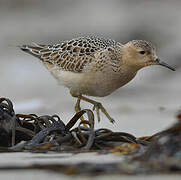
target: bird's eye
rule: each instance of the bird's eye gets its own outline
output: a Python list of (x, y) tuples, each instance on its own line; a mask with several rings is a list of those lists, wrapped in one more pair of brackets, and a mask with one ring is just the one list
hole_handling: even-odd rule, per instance
[(139, 51), (139, 53), (143, 55), (144, 53), (145, 55), (145, 51)]

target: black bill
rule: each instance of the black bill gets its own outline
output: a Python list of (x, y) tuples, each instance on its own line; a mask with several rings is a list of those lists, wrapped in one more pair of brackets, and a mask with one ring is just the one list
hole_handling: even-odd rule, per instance
[(155, 61), (160, 65), (165, 67), (173, 71), (175, 71), (175, 69), (166, 63), (160, 60), (161, 59), (156, 59)]

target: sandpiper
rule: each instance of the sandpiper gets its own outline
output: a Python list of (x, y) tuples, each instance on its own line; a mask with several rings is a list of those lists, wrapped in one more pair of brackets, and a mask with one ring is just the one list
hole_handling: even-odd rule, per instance
[(42, 44), (27, 45), (19, 46), (22, 50), (37, 57), (58, 81), (69, 89), (72, 96), (77, 98), (77, 102), (75, 106), (75, 111), (77, 112), (81, 110), (80, 105), (80, 100), (86, 101), (94, 105), (93, 109), (96, 110), (98, 121), (100, 121), (100, 110), (104, 113), (109, 120), (113, 123), (114, 121), (100, 102), (95, 101), (84, 96), (83, 95), (99, 97), (103, 97), (108, 95), (126, 84), (134, 78), (138, 70), (149, 65), (160, 65), (168, 68), (174, 71), (175, 69), (159, 59), (156, 54), (154, 46), (149, 42), (142, 40), (132, 40), (125, 44), (122, 44), (113, 40), (95, 36), (87, 36), (85, 37), (80, 37), (57, 44), (53, 45), (40, 45)]

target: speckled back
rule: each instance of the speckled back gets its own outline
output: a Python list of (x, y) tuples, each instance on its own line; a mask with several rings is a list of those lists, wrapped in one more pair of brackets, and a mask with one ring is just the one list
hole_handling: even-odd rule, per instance
[(95, 36), (87, 36), (85, 37), (81, 37), (77, 38), (67, 41), (62, 42), (61, 44), (51, 45), (41, 45), (35, 44), (35, 46), (24, 46), (23, 45), (22, 50), (27, 51), (32, 54), (36, 56), (47, 63), (49, 63), (57, 66), (64, 70), (75, 72), (80, 72), (83, 70), (84, 66), (90, 63), (95, 59), (94, 54), (96, 52), (100, 50), (103, 50), (109, 47), (115, 48), (114, 47), (116, 46), (116, 42), (113, 40)]

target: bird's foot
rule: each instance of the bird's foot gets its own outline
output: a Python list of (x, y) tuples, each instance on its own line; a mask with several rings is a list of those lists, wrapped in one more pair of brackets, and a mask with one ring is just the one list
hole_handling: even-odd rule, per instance
[[(99, 123), (100, 121), (100, 110), (103, 112), (110, 122), (114, 124), (115, 122), (116, 121), (112, 118), (111, 117), (101, 103), (88, 98), (87, 97), (74, 95), (75, 94), (71, 93), (72, 96), (77, 98), (77, 102), (75, 106), (75, 111), (78, 112), (81, 110), (80, 104), (80, 100), (83, 100), (90, 103), (94, 105), (93, 108), (93, 110), (95, 110), (97, 115), (98, 121)], [(84, 119), (82, 116), (80, 119), (82, 120), (80, 121), (84, 121)]]
[(109, 120), (110, 122), (114, 124), (115, 122), (116, 121), (112, 118), (111, 117), (103, 106), (100, 102), (96, 102), (96, 100), (94, 103), (93, 110), (95, 110), (97, 115), (98, 121), (99, 123), (100, 121), (100, 110), (104, 113)]

